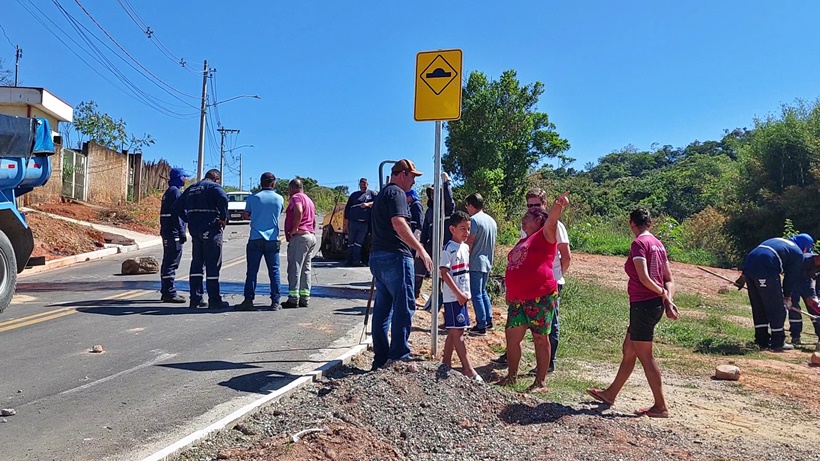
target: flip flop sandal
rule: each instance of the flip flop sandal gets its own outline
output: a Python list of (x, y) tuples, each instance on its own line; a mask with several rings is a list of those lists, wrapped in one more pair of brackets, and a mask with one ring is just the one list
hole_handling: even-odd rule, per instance
[(586, 389), (587, 394), (599, 402), (604, 404), (610, 406), (614, 405), (614, 402), (606, 400), (600, 393), (602, 392), (600, 390), (592, 388), (587, 388), (589, 389)]
[(669, 412), (667, 411), (662, 412), (658, 412), (654, 410), (650, 407), (651, 408), (643, 408), (636, 411), (635, 414), (639, 416), (647, 416), (651, 418), (669, 418)]

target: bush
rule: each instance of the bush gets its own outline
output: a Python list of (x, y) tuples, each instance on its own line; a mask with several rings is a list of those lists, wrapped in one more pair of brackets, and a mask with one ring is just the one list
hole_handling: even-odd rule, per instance
[(721, 267), (731, 267), (738, 264), (742, 258), (735, 250), (725, 228), (728, 218), (715, 208), (708, 206), (703, 210), (688, 218), (682, 225), (682, 238), (683, 246), (690, 252), (700, 252), (710, 257), (712, 262), (697, 262), (697, 264), (706, 264)]
[(589, 217), (583, 220), (579, 219), (575, 225), (568, 229), (571, 248), (581, 252), (606, 255), (617, 255), (624, 256), (628, 254), (633, 237), (628, 226), (624, 222), (626, 218), (609, 219), (598, 217)]

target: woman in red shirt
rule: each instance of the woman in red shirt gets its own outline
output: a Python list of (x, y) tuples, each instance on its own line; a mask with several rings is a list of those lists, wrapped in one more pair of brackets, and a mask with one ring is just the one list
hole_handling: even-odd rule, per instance
[(507, 346), (508, 367), (508, 375), (499, 382), (500, 385), (510, 385), (516, 382), (521, 355), (521, 343), (528, 329), (532, 332), (536, 355), (537, 369), (535, 383), (527, 390), (538, 392), (546, 392), (545, 380), (551, 352), (548, 337), (550, 333), (558, 291), (552, 268), (557, 249), (557, 223), (561, 216), (563, 208), (569, 204), (568, 191), (556, 198), (548, 215), (541, 207), (531, 207), (522, 219), (522, 229), (526, 234), (509, 253), (505, 278), (508, 313), (505, 333)]
[(667, 418), (669, 414), (662, 388), (661, 372), (653, 354), (653, 340), (655, 327), (665, 312), (670, 319), (675, 320), (678, 316), (678, 310), (673, 301), (675, 288), (670, 269), (666, 251), (663, 245), (650, 231), (652, 222), (649, 212), (640, 206), (630, 214), (630, 228), (635, 238), (632, 243), (628, 259), (625, 264), (625, 271), (629, 277), (627, 289), (630, 303), (630, 320), (623, 346), (623, 357), (617, 374), (611, 385), (606, 390), (587, 389), (587, 393), (597, 400), (607, 405), (612, 405), (623, 386), (633, 371), (637, 358), (641, 362), (654, 398), (653, 406), (638, 410), (636, 414), (654, 417)]

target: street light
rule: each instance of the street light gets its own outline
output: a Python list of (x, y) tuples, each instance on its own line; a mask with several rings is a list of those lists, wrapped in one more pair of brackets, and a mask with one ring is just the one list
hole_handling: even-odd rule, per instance
[(207, 60), (205, 64), (206, 71), (204, 76), (200, 122), (199, 133), (199, 140), (197, 166), (197, 181), (202, 180), (204, 169), (204, 157), (205, 123), (207, 107), (215, 106), (222, 103), (242, 98), (262, 99), (257, 95), (243, 95), (237, 96), (221, 101), (215, 102), (211, 104), (207, 104), (206, 82), (207, 80)]

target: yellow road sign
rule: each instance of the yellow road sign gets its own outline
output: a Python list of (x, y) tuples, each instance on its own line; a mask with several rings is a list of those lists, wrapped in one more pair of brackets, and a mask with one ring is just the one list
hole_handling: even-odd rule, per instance
[(415, 100), (414, 117), (416, 121), (432, 121), (459, 120), (461, 113), (462, 85), (462, 50), (458, 49), (444, 50), (419, 52), (416, 59)]

